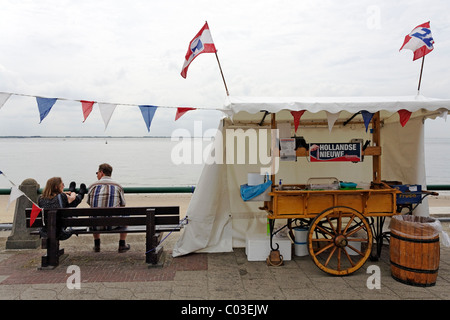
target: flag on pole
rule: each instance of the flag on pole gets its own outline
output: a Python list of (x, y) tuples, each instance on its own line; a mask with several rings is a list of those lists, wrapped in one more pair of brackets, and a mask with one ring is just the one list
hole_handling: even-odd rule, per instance
[(399, 51), (403, 49), (409, 49), (414, 52), (413, 61), (414, 61), (424, 56), (433, 50), (435, 48), (433, 47), (434, 41), (431, 32), (430, 26), (430, 22), (426, 22), (414, 28), (409, 34), (405, 36), (404, 42), (402, 46)]
[(189, 44), (189, 47), (185, 57), (185, 59), (181, 73), (182, 78), (186, 78), (188, 68), (190, 64), (199, 54), (204, 53), (216, 53), (217, 51), (213, 42), (213, 41), (208, 24), (205, 21), (205, 25), (202, 28), (191, 41)]

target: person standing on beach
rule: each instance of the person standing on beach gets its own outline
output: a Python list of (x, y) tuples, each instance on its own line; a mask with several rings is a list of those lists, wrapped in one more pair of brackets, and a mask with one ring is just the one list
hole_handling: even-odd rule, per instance
[[(123, 207), (126, 205), (125, 201), (124, 192), (122, 186), (111, 178), (113, 169), (111, 165), (104, 163), (99, 165), (98, 171), (96, 172), (98, 181), (89, 186), (89, 189), (87, 199), (87, 203), (92, 207)], [(121, 253), (128, 251), (130, 249), (130, 245), (126, 243), (127, 232), (122, 232), (120, 236), (118, 252)], [(94, 252), (100, 252), (100, 233), (94, 233)]]

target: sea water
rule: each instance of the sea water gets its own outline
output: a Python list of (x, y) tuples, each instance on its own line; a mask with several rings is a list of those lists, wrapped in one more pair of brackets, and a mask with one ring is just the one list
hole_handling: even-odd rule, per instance
[[(113, 166), (112, 178), (116, 180), (126, 187), (139, 186), (159, 187), (176, 186), (196, 186), (204, 164), (175, 164), (172, 158), (172, 151), (181, 142), (170, 138), (90, 138), (70, 137), (64, 138), (56, 137), (54, 138), (0, 138), (0, 170), (13, 182), (18, 185), (27, 178), (33, 178), (44, 188), (47, 179), (56, 176), (61, 176), (67, 187), (71, 181), (88, 185), (96, 180), (96, 174), (99, 164), (107, 162)], [(450, 184), (450, 138), (425, 139), (425, 154), (427, 178), (427, 184)], [(4, 177), (0, 175), (0, 188), (10, 188), (12, 184)], [(207, 146), (209, 142), (204, 142), (203, 147)]]
[[(109, 163), (113, 168), (112, 178), (120, 183), (125, 187), (147, 186), (151, 187), (168, 186), (195, 186), (203, 168), (203, 164), (183, 164), (175, 165), (171, 159), (172, 149), (181, 142), (171, 140), (171, 138), (0, 138), (0, 170), (13, 182), (18, 185), (27, 178), (34, 178), (43, 188), (48, 179), (55, 176), (61, 176), (67, 188), (71, 181), (75, 181), (78, 187), (81, 182), (89, 185), (97, 180), (96, 173), (101, 163)], [(4, 177), (0, 176), (0, 188), (10, 188), (12, 184)]]

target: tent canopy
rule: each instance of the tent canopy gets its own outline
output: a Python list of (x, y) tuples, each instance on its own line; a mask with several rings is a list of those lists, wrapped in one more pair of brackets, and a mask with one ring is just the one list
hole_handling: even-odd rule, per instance
[(393, 113), (403, 110), (409, 111), (418, 115), (430, 115), (434, 114), (438, 115), (442, 112), (450, 108), (450, 99), (437, 99), (424, 97), (422, 94), (415, 96), (381, 97), (286, 97), (282, 98), (272, 97), (228, 97), (225, 107), (225, 110), (232, 114), (235, 120), (235, 115), (242, 111), (253, 114), (263, 111), (267, 111), (271, 113), (276, 113), (282, 110), (299, 111), (304, 110), (314, 114), (322, 111), (326, 111), (330, 113), (337, 113), (343, 111), (353, 114), (363, 110), (373, 113), (380, 111), (382, 119), (391, 117)]
[[(447, 115), (450, 105), (450, 99), (432, 99), (419, 95), (407, 97), (324, 97), (312, 98), (228, 97), (223, 110), (228, 116), (220, 125), (213, 150), (222, 149), (224, 154), (230, 152), (223, 141), (227, 129), (253, 128), (257, 130), (270, 128), (271, 117), (267, 113), (275, 113), (277, 125), (291, 123), (291, 135), (294, 131), (292, 111), (306, 110), (300, 121), (300, 134), (305, 137), (307, 142), (347, 142), (354, 138), (371, 139), (371, 134), (364, 129), (364, 124), (361, 118), (352, 120), (350, 125), (343, 125), (346, 120), (363, 110), (372, 113), (379, 112), (381, 121), (381, 172), (383, 180), (403, 181), (403, 183), (426, 185), (424, 146), (424, 119)], [(247, 183), (247, 173), (258, 172), (263, 163), (243, 164), (217, 163), (207, 162), (201, 175), (187, 211), (189, 222), (173, 250), (173, 255), (177, 256), (195, 252), (222, 252), (231, 251), (235, 247), (245, 246), (246, 236), (265, 233), (267, 215), (265, 211), (259, 210), (261, 202), (245, 202), (241, 199), (239, 191), (240, 185)], [(284, 183), (304, 183), (308, 177), (335, 176), (343, 180), (370, 182), (372, 177), (372, 158), (367, 156), (364, 161), (356, 164), (352, 163), (315, 164), (309, 162), (304, 158), (294, 162), (281, 163), (278, 175), (284, 179)], [(422, 215), (428, 215), (428, 205), (426, 199), (420, 208)], [(400, 115), (406, 111), (408, 115), (408, 124), (400, 123)], [(330, 114), (334, 115), (333, 126), (329, 126)], [(261, 147), (260, 140), (257, 145)]]

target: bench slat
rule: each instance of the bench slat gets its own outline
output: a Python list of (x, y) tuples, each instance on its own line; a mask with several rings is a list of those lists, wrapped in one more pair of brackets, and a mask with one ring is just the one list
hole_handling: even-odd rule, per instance
[[(65, 217), (62, 219), (62, 226), (66, 227), (75, 226), (109, 226), (142, 225), (146, 225), (146, 215), (148, 210), (155, 209), (155, 225), (173, 225), (179, 223), (179, 207), (119, 207), (117, 208), (63, 208), (57, 209), (59, 217)], [(27, 228), (35, 228), (43, 227), (42, 213), (39, 214), (32, 227), (30, 227), (30, 219), (31, 209), (26, 209), (26, 224)], [(88, 220), (93, 216), (100, 220), (92, 221)]]
[[(162, 232), (180, 231), (180, 227), (179, 207), (120, 207), (118, 208), (69, 208), (53, 209), (45, 211), (45, 215), (48, 224), (47, 227), (48, 237), (42, 238), (42, 248), (47, 250), (47, 254), (42, 257), (41, 264), (43, 268), (49, 267), (56, 267), (59, 263), (59, 258), (65, 249), (59, 250), (58, 227), (72, 227), (73, 234), (114, 233), (129, 233), (146, 232), (146, 248), (145, 261), (156, 265), (162, 253), (162, 248), (160, 244)], [(120, 229), (92, 231), (88, 228), (96, 226), (106, 226), (110, 227), (119, 226), (127, 226), (127, 229)], [(43, 218), (40, 212), (34, 223), (32, 229), (42, 227)], [(30, 228), (30, 221), (31, 209), (25, 210), (27, 228)]]

